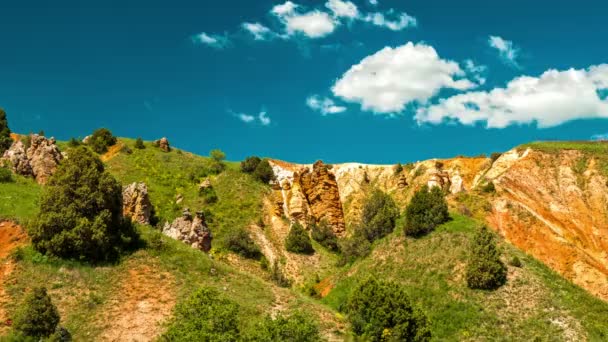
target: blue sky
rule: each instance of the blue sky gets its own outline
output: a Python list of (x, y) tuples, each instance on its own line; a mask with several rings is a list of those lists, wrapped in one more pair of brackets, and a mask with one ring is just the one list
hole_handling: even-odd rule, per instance
[(503, 151), (527, 141), (550, 139), (588, 139), (608, 132), (608, 53), (606, 16), (608, 5), (605, 1), (455, 1), (389, 0), (265, 1), (235, 0), (213, 1), (54, 1), (1, 2), (0, 105), (6, 110), (12, 130), (24, 133), (41, 130), (58, 138), (82, 137), (102, 125), (119, 135), (152, 140), (166, 135), (173, 145), (204, 155), (212, 148), (222, 148), (233, 161), (252, 154), (299, 162), (315, 161), (389, 163)]

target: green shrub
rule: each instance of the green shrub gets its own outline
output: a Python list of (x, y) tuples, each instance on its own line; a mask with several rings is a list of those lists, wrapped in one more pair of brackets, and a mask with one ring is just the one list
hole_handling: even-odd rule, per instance
[(70, 342), (72, 341), (72, 337), (68, 330), (64, 327), (58, 326), (56, 330), (45, 342)]
[(167, 330), (161, 338), (162, 341), (237, 341), (239, 338), (238, 312), (239, 308), (237, 304), (232, 301), (221, 296), (216, 290), (209, 288), (201, 288), (185, 301), (177, 305)]
[(143, 139), (140, 137), (139, 136), (135, 142), (134, 147), (137, 149), (145, 149), (145, 147)]
[(503, 153), (493, 152), (495, 153), (491, 153), (490, 158), (492, 162), (492, 163), (496, 161), (502, 154)]
[(247, 157), (244, 161), (242, 161), (240, 165), (241, 169), (242, 172), (250, 174), (254, 172), (257, 167), (262, 160), (259, 157), (255, 156), (249, 156), (251, 157)]
[(371, 244), (360, 229), (361, 228), (356, 228), (354, 233), (351, 237), (339, 240), (339, 248), (341, 252), (341, 257), (338, 262), (338, 266), (342, 266), (353, 262), (357, 259), (367, 256), (371, 251)]
[(275, 260), (271, 269), (271, 278), (275, 284), (276, 284), (281, 287), (287, 287), (291, 286), (291, 281), (284, 274), (280, 266), (279, 261)]
[(515, 256), (509, 261), (509, 265), (519, 268), (523, 267), (523, 265), (520, 259), (516, 256)]
[(338, 240), (334, 233), (332, 228), (326, 220), (323, 220), (317, 224), (313, 222), (310, 224), (311, 232), (312, 239), (316, 241), (321, 245), (329, 250), (334, 251), (339, 251)]
[(82, 143), (81, 141), (73, 137), (68, 141), (68, 147), (70, 147), (72, 148), (80, 146)]
[(23, 304), (19, 307), (14, 320), (13, 328), (18, 332), (29, 337), (42, 338), (50, 336), (55, 331), (60, 319), (59, 313), (50, 298), (45, 287), (35, 287), (25, 298)]
[(117, 143), (117, 139), (112, 135), (111, 131), (105, 128), (101, 128), (94, 131), (93, 134), (89, 137), (88, 144), (95, 152), (101, 154), (107, 152), (108, 147), (115, 145)]
[(410, 202), (406, 208), (405, 214), (406, 216), (405, 221), (404, 232), (406, 236), (412, 236), (416, 237), (426, 234), (435, 229), (436, 225), (437, 226), (450, 220), (448, 211), (448, 207), (442, 191), (439, 187), (434, 187), (430, 189), (425, 185), (414, 194)]
[(285, 246), (287, 251), (294, 253), (303, 254), (313, 254), (314, 250), (312, 246), (308, 232), (304, 229), (300, 223), (296, 222), (291, 225), (289, 233), (285, 241)]
[(370, 278), (363, 282), (350, 294), (346, 309), (354, 334), (361, 337), (367, 341), (428, 341), (431, 337), (428, 320), (424, 314), (417, 308), (413, 307), (404, 289), (395, 283), (380, 281)]
[(210, 151), (210, 158), (217, 162), (223, 162), (226, 158), (226, 156), (224, 152), (218, 149), (215, 149)]
[(9, 183), (14, 181), (12, 173), (8, 168), (2, 167), (0, 165), (0, 183)]
[(481, 191), (485, 193), (495, 193), (496, 191), (494, 183), (491, 181), (490, 181), (485, 184), (481, 186)]
[(268, 183), (275, 178), (274, 173), (274, 172), (267, 159), (263, 159), (256, 167), (256, 168), (253, 173), (253, 177), (260, 181), (264, 183)]
[(13, 142), (10, 135), (11, 132), (8, 126), (8, 122), (7, 120), (5, 111), (0, 107), (0, 156), (8, 149), (9, 149)]
[(261, 255), (260, 247), (258, 247), (250, 236), (248, 232), (241, 228), (238, 228), (227, 233), (224, 239), (224, 243), (225, 247), (234, 252), (246, 258), (255, 259), (260, 259)]
[(212, 187), (204, 187), (199, 189), (199, 196), (203, 198), (203, 202), (206, 204), (212, 204), (217, 202), (218, 198), (214, 188)]
[(393, 199), (387, 194), (375, 188), (367, 199), (364, 204), (361, 219), (361, 226), (367, 239), (371, 242), (384, 237), (389, 234), (394, 230), (396, 220), (399, 215), (399, 211)]
[(503, 285), (507, 279), (507, 269), (500, 259), (501, 254), (496, 245), (494, 235), (486, 227), (482, 227), (476, 234), (471, 244), (469, 259), (466, 268), (466, 278), (468, 287), (474, 289), (483, 289), (490, 290), (495, 289)]
[(91, 151), (84, 147), (79, 147), (69, 151), (69, 157), (62, 162), (53, 176), (51, 176), (41, 195), (39, 213), (30, 227), (29, 232), (34, 248), (42, 253), (62, 257), (96, 261), (105, 260), (117, 256), (120, 248), (135, 242), (138, 239), (130, 219), (124, 219), (122, 215), (122, 187), (104, 168), (103, 163)]
[(396, 176), (400, 174), (404, 170), (402, 165), (401, 163), (397, 163), (394, 168), (394, 175)]
[(299, 311), (297, 311), (288, 316), (284, 316), (280, 314), (275, 318), (268, 316), (254, 327), (250, 333), (242, 339), (245, 341), (258, 342), (278, 342), (282, 341), (295, 342), (314, 342), (322, 340), (318, 325), (311, 316)]

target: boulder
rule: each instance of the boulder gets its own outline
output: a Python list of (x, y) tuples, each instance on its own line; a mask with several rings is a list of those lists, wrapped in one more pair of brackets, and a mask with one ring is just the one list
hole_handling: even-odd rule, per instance
[(212, 188), (212, 185), (210, 180), (209, 179), (205, 179), (200, 185), (199, 183), (199, 192), (200, 192), (207, 189)]
[(187, 207), (183, 212), (181, 217), (177, 218), (170, 224), (167, 222), (162, 230), (163, 234), (187, 244), (194, 248), (207, 252), (211, 249), (211, 244), (213, 237), (211, 232), (206, 224), (203, 212), (198, 211), (194, 217), (191, 214)]
[(123, 215), (126, 217), (130, 217), (132, 221), (141, 224), (150, 224), (150, 220), (153, 212), (153, 208), (148, 193), (148, 189), (145, 183), (139, 183), (135, 182), (127, 186), (123, 190)]
[(21, 175), (30, 177), (34, 177), (34, 175), (31, 166), (27, 157), (25, 146), (21, 140), (14, 142), (9, 149), (4, 152), (2, 159), (4, 164), (10, 167), (14, 173)]
[(56, 142), (54, 138), (47, 139), (46, 137), (34, 134), (30, 135), (30, 146), (26, 149), (22, 140), (15, 141), (9, 149), (4, 154), (2, 159), (6, 161), (14, 172), (20, 175), (34, 177), (39, 184), (46, 184), (51, 175), (55, 172), (60, 162), (64, 157), (57, 147)]
[(168, 139), (165, 137), (155, 141), (155, 145), (157, 145), (160, 149), (161, 151), (166, 152), (170, 152), (171, 149), (170, 146)]

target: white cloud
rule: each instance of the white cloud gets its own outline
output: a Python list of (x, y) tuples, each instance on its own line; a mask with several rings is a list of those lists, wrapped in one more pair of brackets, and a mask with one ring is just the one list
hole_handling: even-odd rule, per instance
[(328, 0), (325, 6), (332, 11), (335, 17), (343, 17), (352, 19), (357, 18), (359, 14), (357, 6), (353, 3), (349, 1), (335, 0)]
[(306, 102), (309, 107), (314, 110), (318, 111), (324, 115), (341, 113), (346, 111), (346, 107), (336, 105), (332, 99), (328, 98), (322, 98), (317, 95), (314, 95), (307, 98)]
[(243, 29), (252, 34), (255, 40), (266, 40), (274, 38), (277, 35), (267, 27), (259, 23), (249, 23), (247, 22), (242, 24)]
[(272, 13), (280, 17), (281, 17), (294, 13), (295, 11), (299, 6), (294, 3), (290, 1), (288, 1), (284, 3), (279, 5), (276, 5), (272, 8), (271, 13)]
[(572, 120), (590, 118), (608, 118), (608, 99), (600, 95), (608, 88), (608, 63), (584, 69), (571, 69), (563, 71), (549, 70), (538, 77), (522, 76), (514, 79), (507, 84), (505, 88), (496, 88), (490, 91), (482, 91), (470, 92), (443, 99), (437, 104), (425, 108), (421, 108), (417, 111), (416, 118), (419, 123), (426, 123), (437, 124), (447, 121), (455, 121), (467, 125), (472, 125), (478, 122), (485, 122), (488, 128), (502, 128), (515, 124), (531, 124), (536, 123), (539, 128), (553, 127)]
[(378, 4), (378, 0), (368, 0), (369, 4), (373, 6), (377, 6)]
[(385, 13), (376, 12), (374, 13), (370, 13), (360, 19), (362, 20), (371, 23), (374, 25), (387, 28), (394, 31), (399, 31), (409, 27), (413, 27), (417, 26), (417, 19), (411, 16), (406, 13), (398, 13), (391, 9)]
[(288, 35), (292, 35), (299, 32), (304, 34), (310, 38), (321, 38), (333, 32), (338, 24), (329, 14), (319, 11), (314, 11), (301, 14), (297, 14), (284, 17), (286, 27)]
[(402, 111), (408, 103), (417, 102), (422, 104), (435, 95), (443, 88), (465, 90), (473, 88), (477, 85), (464, 77), (465, 73), (456, 62), (441, 59), (433, 47), (421, 43), (417, 44), (409, 43), (396, 48), (387, 47), (365, 58), (358, 64), (351, 67), (334, 85), (332, 89), (334, 95), (347, 101), (360, 103), (363, 110), (369, 110), (379, 113), (386, 113), (390, 114)]
[(217, 49), (222, 49), (228, 47), (230, 43), (229, 39), (225, 36), (213, 34), (208, 34), (204, 32), (195, 35), (191, 38), (194, 43), (207, 45)]
[(591, 140), (598, 141), (608, 141), (608, 133), (605, 133), (601, 134), (592, 135)]
[(270, 125), (271, 121), (271, 119), (267, 116), (267, 112), (265, 111), (263, 111), (259, 113), (258, 118), (261, 124), (265, 126), (266, 126)]
[(489, 36), (488, 41), (489, 46), (498, 50), (500, 56), (503, 61), (515, 67), (519, 67), (517, 60), (519, 53), (519, 49), (515, 47), (512, 41), (506, 40), (501, 37), (497, 36)]
[(465, 69), (470, 76), (476, 80), (479, 85), (481, 85), (485, 84), (486, 80), (485, 76), (483, 75), (487, 72), (487, 67), (483, 65), (478, 65), (474, 63), (471, 59), (468, 59), (464, 61), (464, 65)]
[(238, 118), (244, 122), (247, 123), (253, 122), (255, 119), (255, 117), (254, 116), (243, 113), (241, 113), (237, 115)]

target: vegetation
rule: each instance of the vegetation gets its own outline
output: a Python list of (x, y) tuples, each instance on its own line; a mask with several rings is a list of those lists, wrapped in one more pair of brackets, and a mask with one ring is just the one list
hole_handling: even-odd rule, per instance
[(161, 339), (165, 341), (237, 341), (240, 334), (238, 323), (238, 316), (239, 306), (234, 302), (221, 296), (216, 290), (209, 288), (202, 288), (197, 291), (186, 301), (179, 304), (176, 308), (168, 329)]
[(14, 181), (12, 173), (10, 169), (3, 167), (0, 166), (0, 183), (9, 183)]
[(267, 159), (263, 159), (256, 167), (253, 173), (253, 177), (263, 183), (267, 184), (272, 180), (274, 179), (274, 173)]
[(321, 245), (331, 251), (339, 251), (338, 240), (332, 229), (331, 225), (325, 220), (321, 220), (318, 224), (313, 221), (309, 226), (311, 231), (311, 235), (312, 239), (316, 241)]
[(61, 257), (98, 261), (106, 260), (117, 256), (119, 248), (134, 242), (136, 236), (130, 221), (122, 217), (122, 187), (110, 174), (105, 171), (102, 162), (85, 147), (79, 147), (69, 151), (69, 157), (61, 164), (44, 189), (40, 202), (40, 211), (30, 228), (29, 233), (34, 247), (42, 253)]
[(255, 326), (251, 333), (243, 339), (244, 341), (259, 342), (271, 341), (310, 342), (316, 342), (322, 340), (317, 323), (308, 315), (300, 311), (297, 311), (287, 317), (279, 313), (276, 318), (268, 316)]
[(208, 205), (209, 204), (213, 204), (217, 202), (218, 198), (214, 188), (212, 186), (208, 187), (203, 187), (199, 188), (199, 196), (203, 199), (203, 203)]
[(380, 281), (369, 278), (357, 287), (352, 293), (349, 298), (346, 310), (354, 333), (366, 340), (373, 341), (428, 341), (432, 336), (426, 316), (417, 308), (413, 307), (404, 289), (395, 283)]
[(394, 175), (396, 176), (402, 173), (404, 169), (401, 163), (397, 163), (394, 168)]
[(443, 193), (439, 187), (434, 187), (430, 189), (425, 185), (414, 194), (410, 202), (407, 206), (405, 212), (405, 220), (404, 233), (408, 236), (419, 237), (432, 231), (437, 226), (448, 221), (450, 219), (448, 211), (448, 207)]
[(250, 236), (249, 233), (242, 228), (238, 228), (230, 232), (226, 235), (224, 245), (230, 250), (246, 258), (259, 259), (262, 255), (260, 250), (253, 240)]
[(389, 234), (394, 230), (396, 221), (399, 215), (399, 211), (393, 199), (387, 194), (378, 189), (374, 189), (367, 199), (363, 207), (361, 219), (361, 228), (364, 234), (369, 241), (372, 242)]
[(500, 259), (501, 254), (496, 245), (493, 234), (485, 227), (482, 227), (476, 234), (471, 244), (470, 249), (471, 250), (466, 270), (466, 278), (468, 286), (473, 289), (484, 289), (488, 290), (495, 289), (503, 285), (507, 279), (507, 269)]
[(350, 237), (339, 240), (339, 248), (341, 252), (341, 257), (338, 262), (338, 266), (342, 266), (354, 262), (356, 259), (365, 257), (370, 253), (371, 249), (371, 244), (367, 238), (364, 234), (360, 229), (356, 229), (353, 235)]
[(262, 161), (260, 157), (254, 156), (250, 156), (240, 163), (241, 171), (245, 173), (249, 173), (250, 174), (254, 172), (261, 161)]
[(523, 267), (523, 264), (520, 259), (516, 256), (514, 256), (514, 257), (510, 259), (509, 264), (510, 265), (514, 267), (518, 267), (519, 268)]
[(27, 337), (40, 338), (48, 337), (55, 332), (57, 325), (60, 321), (60, 317), (56, 307), (52, 302), (45, 287), (35, 287), (26, 297), (15, 317), (13, 327), (17, 332)]
[(492, 162), (492, 163), (496, 161), (502, 154), (503, 153), (493, 152), (495, 153), (491, 153), (490, 158)]
[(480, 187), (481, 191), (488, 194), (495, 193), (496, 191), (494, 183), (492, 181), (488, 181), (488, 182)]
[(0, 107), (0, 156), (8, 149), (9, 149), (12, 144), (12, 140), (10, 136), (11, 131), (10, 131), (7, 120), (5, 111)]
[(285, 242), (285, 246), (286, 250), (293, 253), (302, 254), (313, 254), (314, 250), (307, 231), (303, 228), (301, 224), (296, 222), (291, 225), (290, 230), (286, 238)]
[(10, 219), (18, 221), (25, 221), (35, 217), (39, 209), (39, 197), (41, 190), (41, 186), (36, 183), (33, 179), (27, 177), (16, 175), (12, 175), (13, 182), (6, 183), (0, 182), (0, 219)]
[(81, 141), (73, 137), (67, 142), (68, 147), (72, 148), (80, 146), (82, 143)]
[(279, 263), (276, 259), (271, 269), (271, 278), (275, 283), (276, 284), (281, 287), (287, 287), (291, 286), (291, 282), (284, 274)]
[(145, 149), (145, 147), (143, 139), (140, 137), (138, 137), (135, 142), (134, 147), (137, 149)]
[(108, 147), (115, 145), (117, 141), (116, 137), (114, 137), (110, 130), (105, 128), (101, 128), (94, 131), (92, 135), (89, 138), (87, 143), (96, 153), (101, 154), (107, 152)]

